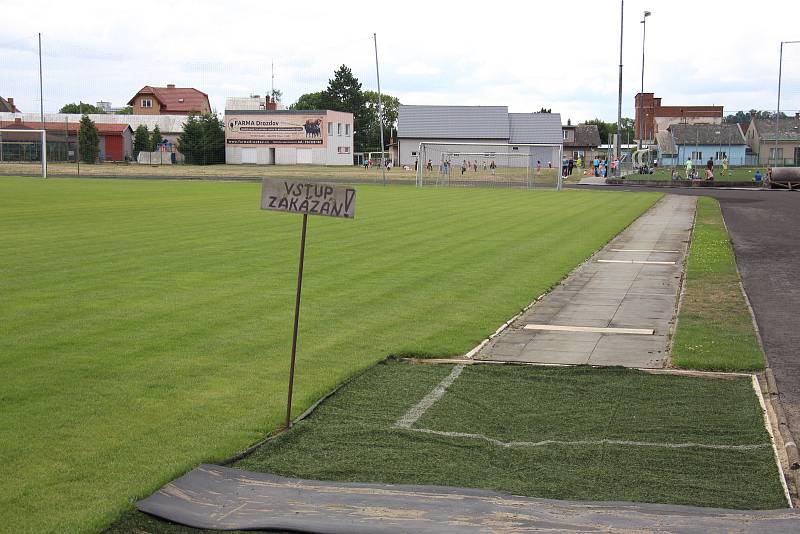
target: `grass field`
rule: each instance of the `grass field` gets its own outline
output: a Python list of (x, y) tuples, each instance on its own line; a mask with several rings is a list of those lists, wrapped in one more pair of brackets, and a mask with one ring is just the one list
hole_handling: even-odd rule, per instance
[[(755, 172), (757, 168), (747, 168), (733, 167), (729, 168), (729, 174), (723, 174), (721, 167), (718, 166), (714, 168), (715, 181), (732, 181), (753, 182)], [(636, 173), (625, 176), (625, 180), (648, 180), (667, 181), (671, 180), (672, 167), (660, 167), (650, 175), (645, 175)], [(676, 167), (679, 174), (685, 178), (686, 174), (685, 165)], [(703, 178), (705, 169), (705, 166), (697, 166), (699, 178)], [(764, 177), (762, 180), (766, 178), (766, 174), (767, 166), (758, 168)]]
[[(0, 271), (4, 285), (0, 316), (0, 372), (4, 378), (0, 416), (0, 505), (4, 520), (0, 529), (8, 532), (97, 531), (138, 499), (202, 461), (217, 461), (243, 448), (279, 426), (284, 408), (300, 224), (300, 217), (258, 211), (259, 185), (253, 183), (5, 178), (0, 178)], [(660, 198), (653, 194), (360, 187), (355, 221), (310, 218), (295, 400), (296, 413), (357, 370), (390, 354), (449, 355), (463, 353), (558, 280)]]
[[(67, 163), (49, 163), (47, 172), (53, 176), (117, 177), (126, 178), (146, 177), (226, 179), (275, 177), (329, 180), (339, 182), (368, 182), (383, 183), (383, 177), (380, 167), (365, 168), (353, 166), (283, 165), (152, 165), (109, 163), (92, 165)], [(494, 176), (487, 170), (469, 171), (462, 175), (459, 168), (453, 168), (449, 177), (441, 176), (435, 171), (425, 171), (424, 178), (429, 183), (440, 179), (441, 183), (497, 182), (499, 187), (510, 181), (517, 186), (529, 179), (534, 181), (534, 185), (554, 187), (557, 176), (557, 169), (542, 169), (538, 176), (533, 172), (529, 173), (523, 168), (499, 168)], [(0, 163), (0, 175), (20, 175), (41, 176), (41, 165), (26, 163)], [(412, 183), (416, 180), (415, 170), (395, 167), (385, 172), (387, 181)], [(578, 181), (575, 175), (566, 181)]]
[[(494, 489), (522, 495), (556, 499), (633, 501), (751, 509), (783, 508), (787, 507), (760, 407), (748, 379), (722, 380), (649, 374), (618, 368), (605, 369), (477, 365), (467, 366), (447, 391), (411, 428), (397, 428), (395, 423), (453, 369), (448, 365), (413, 365), (399, 362), (378, 365), (346, 386), (317, 409), (313, 415), (236, 465), (240, 468), (320, 480), (426, 484)], [(112, 532), (132, 532), (136, 527), (152, 533), (184, 533), (184, 529), (131, 512), (120, 521)], [(704, 448), (698, 445), (755, 446), (749, 449)], [(475, 436), (479, 435), (514, 445), (503, 446)]]
[(739, 371), (756, 371), (764, 369), (764, 357), (756, 336), (750, 313), (740, 287), (732, 246), (724, 224), (718, 200), (708, 197), (698, 197), (697, 213), (687, 265), (685, 286), (672, 353), (673, 363), (679, 367), (706, 370)]

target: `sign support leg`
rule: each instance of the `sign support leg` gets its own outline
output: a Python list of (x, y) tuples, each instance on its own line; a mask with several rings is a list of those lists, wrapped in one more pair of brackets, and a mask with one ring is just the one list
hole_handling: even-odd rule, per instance
[(295, 369), (296, 353), (298, 330), (303, 272), (305, 245), (308, 215), (304, 213), (303, 217), (301, 239), (299, 263), (295, 307), (293, 332), (292, 341), (290, 369), (288, 389), (288, 394), (287, 409), (285, 423), (286, 429), (291, 428), (291, 413), (294, 375)]

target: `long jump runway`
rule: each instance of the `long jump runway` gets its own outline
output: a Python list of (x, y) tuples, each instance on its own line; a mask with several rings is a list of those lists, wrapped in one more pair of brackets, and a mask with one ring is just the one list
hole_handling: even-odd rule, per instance
[(475, 359), (550, 364), (616, 365), (640, 368), (662, 368), (667, 362), (671, 331), (674, 324), (683, 266), (692, 230), (696, 200), (685, 196), (667, 195), (590, 259), (571, 273), (568, 278), (524, 313), (505, 331), (494, 339), (475, 355)]

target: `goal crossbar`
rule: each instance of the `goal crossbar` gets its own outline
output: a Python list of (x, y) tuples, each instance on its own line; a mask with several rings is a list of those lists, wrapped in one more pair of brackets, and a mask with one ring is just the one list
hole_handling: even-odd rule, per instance
[(0, 145), (2, 142), (2, 138), (3, 134), (12, 132), (17, 133), (40, 133), (42, 146), (41, 151), (42, 177), (47, 179), (47, 169), (46, 146), (46, 130), (42, 129), (24, 129), (2, 128), (0, 131)]

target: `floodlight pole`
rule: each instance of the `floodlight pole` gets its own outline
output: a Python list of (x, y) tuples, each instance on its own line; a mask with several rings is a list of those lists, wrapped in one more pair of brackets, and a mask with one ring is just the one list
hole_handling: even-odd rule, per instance
[(639, 102), (640, 121), (639, 132), (639, 143), (638, 148), (641, 149), (642, 147), (644, 125), (643, 110), (644, 80), (645, 54), (646, 23), (646, 18), (651, 15), (651, 11), (644, 11), (642, 20), (643, 28), (642, 55), (641, 84), (641, 88)]
[[(40, 96), (40, 120), (42, 129), (45, 130), (45, 126), (43, 112), (43, 93), (42, 70), (41, 40), (41, 33), (38, 33), (38, 44), (39, 66)], [(47, 179), (47, 171), (46, 148), (45, 142), (46, 132), (42, 134), (42, 140), (43, 138), (41, 153), (43, 178)]]
[(777, 99), (776, 120), (776, 133), (774, 153), (774, 159), (777, 160), (779, 131), (780, 111), (781, 87), (782, 77), (782, 64), (783, 44), (798, 44), (800, 41), (781, 41), (780, 45), (779, 64), (778, 89)]
[(624, 9), (624, 0), (621, 0), (620, 31), (620, 47), (619, 70), (618, 93), (617, 137), (615, 145), (615, 156), (618, 162), (616, 166), (617, 175), (620, 174), (619, 164), (621, 136), (621, 114), (622, 102), (623, 58), (622, 54), (623, 48), (623, 31)]
[(305, 212), (303, 215), (299, 264), (296, 293), (295, 309), (293, 331), (288, 392), (287, 409), (285, 423), (286, 429), (291, 428), (291, 414), (294, 374), (295, 370), (296, 354), (300, 308), (302, 284), (304, 261), (305, 244), (306, 236), (308, 215)]
[(382, 107), (382, 101), (380, 85), (379, 68), (377, 46), (377, 40), (376, 33), (373, 33), (374, 46), (375, 52), (376, 73), (378, 94), (378, 112), (380, 127), (381, 153), (382, 156), (381, 161), (381, 166), (383, 182), (384, 187), (386, 184), (386, 176), (385, 171), (386, 165), (385, 158), (384, 131)]

